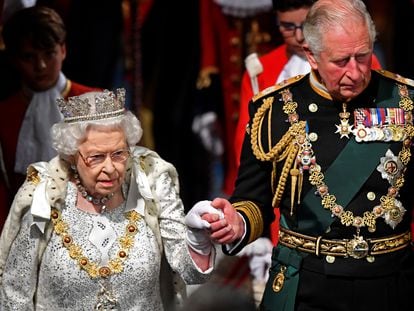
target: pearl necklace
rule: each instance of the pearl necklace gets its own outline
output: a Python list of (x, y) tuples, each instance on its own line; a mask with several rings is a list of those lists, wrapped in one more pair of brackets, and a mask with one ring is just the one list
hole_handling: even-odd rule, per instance
[(103, 213), (106, 209), (106, 205), (110, 199), (114, 196), (114, 193), (109, 193), (111, 194), (101, 197), (102, 198), (97, 198), (88, 193), (86, 189), (82, 184), (79, 178), (79, 176), (77, 172), (74, 173), (75, 184), (80, 194), (88, 201), (101, 208), (100, 213)]

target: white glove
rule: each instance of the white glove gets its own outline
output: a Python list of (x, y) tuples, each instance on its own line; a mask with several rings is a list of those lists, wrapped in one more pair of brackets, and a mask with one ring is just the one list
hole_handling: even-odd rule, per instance
[(211, 111), (195, 117), (192, 124), (192, 128), (193, 132), (199, 135), (203, 145), (205, 149), (211, 153), (216, 156), (220, 156), (224, 153), (224, 149), (222, 139), (220, 134), (218, 117), (215, 112)]
[(254, 96), (255, 95), (259, 92), (259, 88), (257, 76), (261, 73), (263, 72), (263, 66), (257, 54), (258, 53), (250, 53), (245, 59), (245, 66), (251, 80), (252, 88)]
[(262, 237), (247, 245), (242, 250), (238, 255), (247, 256), (249, 257), (249, 265), (251, 272), (251, 274), (255, 280), (266, 282), (269, 276), (269, 269), (271, 264), (271, 260), (272, 250), (273, 246), (270, 239)]
[(213, 213), (217, 214), (222, 218), (224, 217), (222, 211), (215, 208), (211, 206), (211, 201), (205, 200), (206, 201), (201, 201), (195, 204), (187, 214), (185, 217), (185, 223), (188, 227), (187, 234), (187, 243), (192, 249), (198, 253), (203, 255), (207, 255), (211, 252), (212, 244), (209, 233), (206, 229), (210, 228), (210, 224), (206, 220), (201, 219), (201, 215), (208, 213)]

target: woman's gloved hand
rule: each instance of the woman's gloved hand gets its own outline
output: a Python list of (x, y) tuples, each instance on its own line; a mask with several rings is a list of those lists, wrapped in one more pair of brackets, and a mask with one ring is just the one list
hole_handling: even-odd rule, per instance
[(220, 218), (223, 218), (223, 214), (221, 210), (216, 209), (211, 206), (211, 201), (205, 200), (206, 201), (201, 201), (195, 204), (187, 214), (185, 217), (185, 223), (188, 227), (187, 234), (187, 242), (190, 247), (196, 252), (203, 255), (207, 255), (210, 254), (213, 244), (210, 238), (210, 233), (208, 230), (210, 227), (210, 223), (202, 219), (202, 215), (209, 213), (218, 214)]

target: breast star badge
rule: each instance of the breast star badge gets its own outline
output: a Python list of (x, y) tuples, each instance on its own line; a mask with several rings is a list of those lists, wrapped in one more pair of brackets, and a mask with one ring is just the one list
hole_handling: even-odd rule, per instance
[(340, 121), (340, 125), (335, 125), (337, 129), (335, 133), (339, 133), (341, 140), (344, 136), (345, 137), (349, 139), (349, 134), (351, 134), (352, 133), (353, 125), (350, 125), (348, 121), (349, 120), (343, 119), (341, 120)]

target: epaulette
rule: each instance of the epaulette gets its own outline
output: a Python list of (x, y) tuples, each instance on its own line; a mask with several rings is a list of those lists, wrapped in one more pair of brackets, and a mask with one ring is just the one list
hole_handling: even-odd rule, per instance
[(407, 78), (401, 76), (401, 75), (393, 73), (389, 71), (382, 69), (378, 69), (380, 70), (374, 70), (385, 77), (395, 80), (401, 83), (406, 84), (410, 86), (414, 87), (414, 80)]
[(295, 76), (290, 78), (279, 83), (269, 87), (261, 91), (252, 98), (252, 100), (253, 102), (261, 98), (262, 97), (280, 89), (298, 81), (304, 77), (306, 75), (297, 75)]

